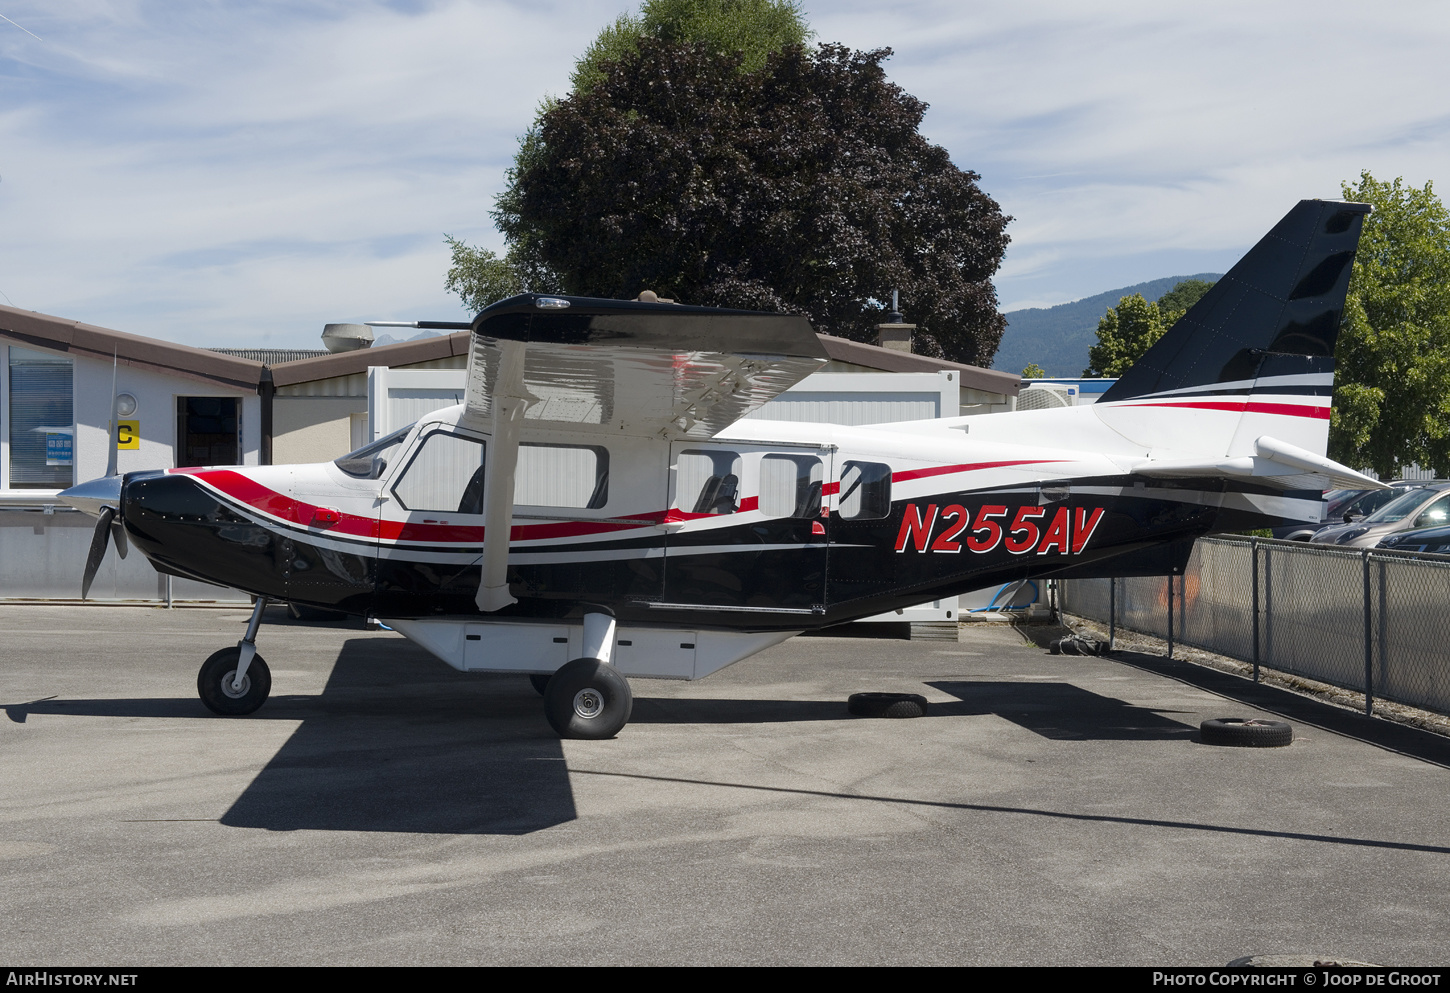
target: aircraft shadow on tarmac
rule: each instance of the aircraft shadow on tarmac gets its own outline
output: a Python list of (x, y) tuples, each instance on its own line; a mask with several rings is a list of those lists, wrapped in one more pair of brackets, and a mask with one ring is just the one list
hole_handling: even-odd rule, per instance
[(1100, 695), (1066, 682), (935, 681), (927, 684), (962, 700), (964, 707), (933, 705), (933, 711), (950, 711), (960, 714), (993, 714), (1044, 737), (1056, 740), (1180, 740), (1197, 732), (1197, 727), (1165, 716), (1162, 712), (1134, 706), (1120, 699)]
[(358, 639), (345, 643), (320, 697), (275, 698), (263, 710), (301, 710), (302, 723), (220, 820), (225, 825), (280, 830), (398, 831), (415, 833), (524, 834), (573, 820), (576, 812), (561, 746), (542, 717), (539, 697), (522, 677), (457, 673), (411, 645), (392, 640)]
[[(143, 699), (52, 699), (4, 706), (10, 722), (24, 723), (29, 714), (119, 717), (297, 721), (298, 727), (219, 820), (223, 825), (272, 830), (319, 830), (473, 834), (525, 834), (572, 820), (577, 816), (561, 746), (544, 719), (539, 697), (522, 676), (460, 674), (402, 640), (352, 639), (344, 643), (321, 695), (276, 694), (254, 716), (230, 719), (213, 717), (195, 697)], [(274, 680), (274, 690), (285, 689), (285, 677)]]

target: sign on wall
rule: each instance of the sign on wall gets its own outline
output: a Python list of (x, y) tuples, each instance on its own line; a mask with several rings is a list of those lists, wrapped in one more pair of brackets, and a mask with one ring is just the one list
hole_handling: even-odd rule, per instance
[(117, 448), (135, 450), (140, 448), (139, 420), (119, 420), (117, 426)]
[(73, 464), (73, 436), (68, 432), (47, 431), (45, 435), (46, 439), (46, 466), (69, 466)]

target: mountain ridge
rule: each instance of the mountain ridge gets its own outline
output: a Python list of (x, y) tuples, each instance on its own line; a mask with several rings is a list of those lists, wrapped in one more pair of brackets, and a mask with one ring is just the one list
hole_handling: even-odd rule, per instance
[(1097, 324), (1108, 309), (1116, 305), (1122, 297), (1141, 293), (1148, 301), (1156, 301), (1183, 280), (1198, 279), (1213, 282), (1221, 278), (1222, 274), (1201, 273), (1161, 278), (1108, 291), (1048, 308), (1025, 308), (1006, 313), (1007, 326), (992, 365), (996, 370), (1017, 373), (1034, 361), (1051, 377), (1077, 377), (1088, 364), (1088, 350), (1096, 341)]

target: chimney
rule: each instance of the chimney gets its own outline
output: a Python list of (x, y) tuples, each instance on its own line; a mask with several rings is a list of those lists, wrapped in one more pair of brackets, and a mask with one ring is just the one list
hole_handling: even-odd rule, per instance
[(912, 333), (918, 325), (903, 323), (903, 315), (898, 311), (898, 292), (892, 290), (892, 309), (886, 316), (886, 323), (877, 324), (877, 344), (881, 347), (912, 353)]

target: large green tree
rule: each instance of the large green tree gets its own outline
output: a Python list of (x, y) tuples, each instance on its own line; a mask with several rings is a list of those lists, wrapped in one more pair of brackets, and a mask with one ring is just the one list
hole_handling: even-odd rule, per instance
[(769, 54), (792, 45), (804, 46), (813, 36), (804, 19), (800, 4), (789, 0), (646, 0), (637, 16), (624, 14), (606, 28), (578, 61), (570, 82), (574, 92), (585, 92), (607, 76), (606, 65), (638, 55), (641, 41), (648, 38), (683, 44), (699, 44), (718, 55), (740, 55), (740, 67), (747, 72), (761, 70)]
[(1083, 376), (1119, 377), (1125, 372), (1215, 284), (1203, 280), (1190, 279), (1180, 281), (1156, 301), (1148, 301), (1140, 294), (1122, 297), (1116, 307), (1110, 308), (1099, 322), (1097, 333), (1097, 343), (1089, 349), (1089, 367), (1083, 371)]
[(1345, 199), (1373, 204), (1374, 211), (1365, 221), (1336, 348), (1335, 411), (1330, 430), (1330, 457), (1352, 466), (1371, 469), (1387, 480), (1409, 463), (1432, 468), (1438, 476), (1450, 476), (1450, 215), (1428, 182), (1419, 190), (1399, 179), (1380, 183), (1366, 170), (1357, 184), (1342, 184)]
[[(532, 289), (627, 298), (647, 289), (690, 303), (801, 313), (826, 331), (868, 341), (887, 312), (881, 301), (897, 288), (908, 318), (919, 325), (918, 351), (988, 365), (1004, 328), (991, 281), (1007, 244), (1006, 218), (975, 180), (917, 132), (926, 106), (887, 81), (881, 65), (890, 51), (856, 52), (828, 44), (810, 52), (796, 42), (805, 30), (794, 4), (747, 2), (684, 3), (648, 3), (639, 21), (618, 21), (580, 62), (573, 93), (546, 105), (522, 144), (494, 217), (510, 245), (505, 259), (455, 254), (455, 271), (515, 272), (518, 284)], [(674, 10), (736, 15), (785, 8), (795, 21), (749, 34), (746, 48), (725, 33), (660, 27), (649, 18)]]

